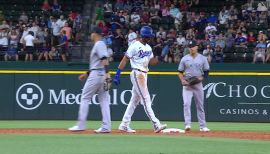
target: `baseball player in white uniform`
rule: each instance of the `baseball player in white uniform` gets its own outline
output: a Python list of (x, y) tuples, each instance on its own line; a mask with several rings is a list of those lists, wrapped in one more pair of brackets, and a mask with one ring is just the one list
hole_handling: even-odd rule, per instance
[(141, 27), (140, 33), (141, 39), (137, 41), (130, 45), (125, 55), (120, 63), (116, 74), (114, 78), (114, 83), (119, 86), (120, 82), (120, 75), (126, 64), (130, 61), (131, 66), (132, 70), (130, 77), (131, 81), (133, 85), (132, 90), (132, 94), (131, 99), (123, 117), (122, 121), (119, 127), (119, 130), (124, 132), (131, 133), (137, 132), (129, 127), (133, 113), (140, 101), (144, 108), (145, 112), (152, 123), (155, 132), (158, 133), (162, 130), (168, 126), (165, 124), (161, 124), (159, 120), (156, 117), (151, 107), (152, 103), (149, 93), (147, 85), (147, 80), (148, 64), (154, 65), (158, 63), (158, 59), (154, 58), (153, 52), (151, 47), (147, 44), (153, 36), (153, 32), (152, 28), (148, 26)]
[(86, 129), (86, 123), (89, 107), (89, 103), (94, 94), (98, 94), (98, 99), (100, 103), (101, 110), (102, 116), (102, 124), (100, 128), (94, 131), (97, 133), (111, 133), (111, 124), (110, 105), (109, 107), (110, 99), (109, 92), (104, 88), (104, 84), (106, 79), (110, 78), (108, 67), (108, 57), (109, 57), (106, 45), (102, 40), (102, 29), (95, 27), (91, 35), (91, 39), (95, 43), (90, 54), (90, 63), (88, 72), (79, 76), (79, 80), (83, 80), (87, 79), (82, 91), (81, 101), (78, 115), (78, 119), (77, 124), (69, 129), (71, 131), (82, 131)]
[[(198, 53), (198, 47), (196, 41), (189, 41), (188, 45), (190, 52), (190, 53), (183, 57), (180, 62), (178, 70), (179, 72), (179, 79), (180, 79), (183, 86), (183, 90), (182, 92), (184, 105), (183, 110), (184, 108), (185, 130), (190, 132), (191, 128), (191, 105), (192, 97), (194, 96), (196, 106), (197, 110), (197, 116), (199, 123), (200, 127), (200, 131), (205, 132), (211, 131), (206, 126), (205, 114), (204, 109), (204, 94), (202, 82), (203, 78), (208, 76), (209, 68), (209, 64), (206, 58), (202, 55)], [(192, 77), (196, 77), (198, 81), (193, 85), (192, 86), (189, 82), (188, 84), (188, 79)]]

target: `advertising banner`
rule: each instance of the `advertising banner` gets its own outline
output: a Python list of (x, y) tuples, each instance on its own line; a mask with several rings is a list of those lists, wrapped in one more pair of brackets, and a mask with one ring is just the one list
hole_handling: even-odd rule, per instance
[[(78, 81), (78, 74), (24, 74), (0, 74), (0, 95), (1, 99), (0, 104), (0, 119), (71, 119), (76, 120), (81, 96), (82, 89), (84, 82)], [(245, 75), (245, 76), (236, 75), (234, 76), (210, 76), (204, 81), (205, 109), (207, 121), (268, 122), (270, 122), (270, 85), (268, 76)], [(157, 117), (162, 120), (183, 120), (183, 111), (182, 88), (177, 75), (149, 75), (148, 84), (150, 94), (153, 104), (153, 109)], [(131, 96), (131, 92), (132, 86), (129, 75), (123, 75), (121, 78), (121, 85), (113, 88), (110, 92), (112, 120), (121, 120)], [(101, 120), (101, 116), (98, 99), (95, 95), (89, 103), (89, 119)], [(148, 120), (142, 105), (139, 105), (134, 113), (133, 120)], [(197, 121), (196, 108), (193, 99), (192, 110), (192, 120)]]

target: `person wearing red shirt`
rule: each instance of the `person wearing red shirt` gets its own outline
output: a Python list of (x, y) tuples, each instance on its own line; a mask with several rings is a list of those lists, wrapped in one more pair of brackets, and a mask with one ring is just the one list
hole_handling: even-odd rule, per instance
[(44, 11), (49, 11), (51, 8), (49, 4), (48, 0), (45, 0), (43, 4), (41, 9)]

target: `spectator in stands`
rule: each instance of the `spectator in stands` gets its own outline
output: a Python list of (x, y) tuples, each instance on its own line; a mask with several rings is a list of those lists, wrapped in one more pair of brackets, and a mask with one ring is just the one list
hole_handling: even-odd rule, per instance
[(257, 40), (260, 41), (266, 41), (267, 40), (267, 36), (265, 35), (263, 31), (259, 31), (258, 37)]
[(82, 19), (81, 14), (77, 14), (77, 15), (74, 21), (73, 26), (73, 32), (76, 34), (72, 34), (75, 36), (75, 42), (79, 42), (81, 38), (81, 33), (82, 23)]
[(216, 47), (213, 53), (213, 62), (216, 63), (223, 63), (223, 58), (224, 56), (222, 48), (220, 46), (216, 46)]
[(213, 26), (214, 25), (218, 23), (218, 19), (215, 15), (214, 12), (211, 12), (211, 14), (208, 18), (207, 20), (210, 24), (211, 22)]
[(259, 20), (259, 19), (256, 13), (256, 10), (252, 10), (252, 12), (249, 16), (249, 21), (248, 22), (252, 24), (256, 24), (254, 25), (258, 24)]
[(181, 33), (179, 33), (177, 38), (176, 39), (177, 43), (179, 46), (183, 46), (187, 44), (187, 42), (185, 36)]
[(129, 10), (123, 10), (123, 12), (122, 16), (124, 17), (125, 25), (127, 27), (129, 27), (130, 23), (130, 17), (128, 11)]
[(253, 59), (253, 63), (261, 63), (259, 62), (264, 63), (265, 63), (265, 51), (261, 48), (255, 48), (255, 51)]
[(40, 49), (39, 47), (39, 52), (38, 61), (40, 61), (43, 57), (45, 60), (46, 61), (50, 60), (49, 59), (49, 52), (50, 50), (49, 45), (48, 47), (46, 43), (41, 44), (43, 45)]
[(48, 1), (49, 0), (44, 0), (43, 4), (41, 8), (41, 10), (46, 11), (50, 11), (51, 9), (50, 5)]
[[(118, 13), (119, 20), (121, 25), (125, 27), (126, 23), (126, 20), (125, 22), (126, 18), (124, 16), (124, 11), (122, 10), (121, 9)], [(123, 28), (123, 30), (124, 30), (124, 29)]]
[(72, 34), (72, 30), (70, 26), (69, 26), (67, 22), (65, 22), (64, 26), (61, 30), (61, 34), (64, 30), (65, 31), (68, 41), (71, 39)]
[(253, 32), (251, 31), (250, 31), (248, 36), (247, 39), (248, 43), (252, 43), (256, 42), (256, 37), (255, 37)]
[(216, 33), (214, 32), (218, 32), (217, 31), (216, 25), (215, 27), (212, 23), (208, 23), (207, 27), (205, 29), (205, 33), (208, 35), (213, 35)]
[(156, 37), (155, 43), (151, 46), (153, 46), (153, 51), (154, 55), (158, 57), (162, 55), (161, 54), (163, 46), (163, 42), (161, 37)]
[(18, 58), (17, 47), (13, 44), (11, 45), (10, 46), (7, 50), (4, 57), (4, 60), (7, 61), (13, 59), (14, 57), (17, 62), (18, 60)]
[(246, 48), (247, 46), (246, 47), (247, 43), (247, 39), (244, 37), (243, 37), (241, 32), (238, 32), (238, 33), (235, 39), (235, 46), (237, 47), (241, 47)]
[(249, 15), (247, 11), (248, 10), (242, 10), (242, 14), (240, 16), (239, 14), (239, 19), (242, 21), (248, 21), (249, 19)]
[(64, 15), (61, 15), (59, 19), (58, 18), (57, 23), (60, 27), (61, 28), (62, 28), (66, 25), (64, 24), (68, 21), (65, 19), (64, 20)]
[(261, 40), (261, 42), (260, 40), (256, 46), (256, 48), (257, 48), (265, 52), (267, 48), (267, 43)]
[(19, 18), (19, 20), (23, 21), (23, 23), (28, 23), (28, 17), (25, 12), (26, 11), (23, 11)]
[(165, 40), (167, 35), (163, 28), (164, 27), (159, 27), (159, 31), (156, 33), (156, 37), (159, 37), (163, 39), (164, 40)]
[(213, 50), (212, 48), (209, 44), (208, 46), (207, 44), (206, 49), (203, 50), (203, 56), (205, 56), (210, 64), (212, 60)]
[(229, 11), (231, 18), (232, 22), (233, 21), (238, 19), (238, 9), (234, 7), (236, 6), (232, 5), (231, 4)]
[(105, 13), (109, 13), (109, 14), (113, 12), (112, 8), (112, 4), (108, 1), (110, 0), (107, 0), (105, 4), (103, 6)]
[(141, 19), (141, 18), (137, 11), (134, 11), (131, 15), (131, 19), (130, 17), (131, 21), (130, 24), (132, 27), (139, 24), (139, 23)]
[(189, 5), (187, 4), (186, 0), (179, 0), (179, 4), (180, 10), (184, 12), (188, 10), (189, 9)]
[(268, 16), (267, 18), (267, 12), (265, 11), (262, 12), (261, 11), (258, 17), (259, 17), (259, 24), (263, 25), (266, 24), (267, 24), (267, 20)]
[(194, 40), (196, 35), (195, 34), (195, 30), (192, 28), (191, 28), (187, 30), (186, 37), (187, 41), (189, 41)]
[(244, 21), (240, 21), (239, 19), (239, 23), (240, 23), (238, 28), (237, 31), (238, 32), (246, 33), (247, 32), (246, 23)]
[(257, 11), (260, 12), (264, 12), (268, 10), (266, 6), (263, 2), (259, 2), (258, 4)]
[(1, 26), (0, 24), (0, 29), (4, 29), (9, 30), (10, 29), (10, 25), (8, 24), (6, 20), (3, 20)]
[(63, 12), (61, 10), (61, 6), (58, 2), (58, 0), (54, 0), (52, 7), (53, 14), (54, 13), (58, 13), (56, 14)]
[(69, 17), (68, 20), (70, 20), (71, 22), (75, 22), (74, 21), (76, 18), (78, 14), (78, 13), (74, 11), (70, 11), (68, 17)]
[(67, 36), (65, 31), (63, 30), (60, 34), (61, 40), (59, 45), (56, 46), (59, 47), (60, 47), (60, 51), (61, 57), (64, 63), (65, 62), (67, 61), (66, 54), (68, 54), (69, 43), (68, 40)]
[(17, 48), (18, 46), (19, 39), (19, 35), (16, 30), (17, 29), (13, 29), (10, 33), (8, 39), (9, 37), (9, 42), (10, 46)]
[(122, 0), (117, 0), (117, 1), (114, 6), (115, 9), (118, 10), (122, 10), (124, 6), (124, 1)]
[(106, 36), (108, 34), (109, 30), (109, 29), (106, 25), (105, 26), (103, 22), (100, 22), (98, 25), (98, 26), (102, 31), (103, 35)]
[(25, 36), (28, 35), (29, 31), (29, 27), (25, 26), (27, 25), (22, 25), (22, 29), (23, 27), (21, 34), (20, 42), (19, 43), (19, 48), (20, 46), (19, 52), (20, 50), (23, 51), (24, 49), (23, 48), (24, 44), (24, 40), (23, 42)]
[(141, 18), (141, 24), (143, 25), (147, 25), (150, 21), (150, 15), (148, 11), (144, 11)]
[(8, 48), (8, 30), (9, 29), (5, 28), (5, 26), (1, 26), (3, 27), (0, 27), (0, 51), (2, 51), (6, 52)]
[(176, 5), (172, 4), (171, 5), (169, 12), (170, 16), (174, 18), (176, 18), (178, 13), (180, 12), (178, 8), (174, 6)]
[(48, 55), (50, 60), (54, 60), (55, 58), (56, 56), (57, 58), (58, 53), (57, 49), (55, 47), (51, 47), (51, 50), (50, 50)]
[(37, 33), (40, 29), (39, 25), (37, 25), (35, 21), (34, 23), (33, 21), (32, 26), (33, 27), (29, 28), (29, 32), (30, 31), (34, 32), (34, 36), (35, 38)]
[(137, 35), (133, 28), (130, 28), (129, 31), (127, 38), (128, 40), (128, 46), (129, 46), (134, 42), (136, 41), (137, 37)]
[(217, 47), (218, 46), (222, 49), (226, 48), (225, 47), (225, 36), (224, 38), (223, 33), (220, 33), (217, 37), (216, 41), (215, 42), (215, 46)]
[(265, 62), (268, 62), (270, 59), (270, 43), (268, 41), (266, 53), (266, 58)]
[(115, 53), (115, 55), (114, 59), (120, 60), (122, 57), (124, 53), (125, 48), (124, 43), (125, 45), (125, 38), (123, 34), (122, 35), (122, 31), (121, 29), (117, 29), (115, 33), (114, 33), (112, 45), (112, 48)]
[(95, 11), (96, 10), (95, 14), (96, 12), (95, 17), (95, 19), (96, 23), (94, 24), (98, 25), (100, 23), (98, 22), (103, 22), (104, 18), (104, 11), (101, 4), (97, 4)]
[(160, 10), (161, 8), (160, 4), (158, 0), (154, 0), (154, 7), (156, 10)]
[(57, 23), (55, 18), (52, 18), (52, 35), (53, 33), (52, 42), (53, 46), (59, 44), (60, 33), (61, 27), (58, 22)]
[(162, 18), (166, 18), (166, 17), (170, 16), (170, 10), (169, 6), (164, 6), (166, 7), (162, 8)]
[(111, 31), (114, 32), (117, 30), (115, 29), (119, 29), (123, 27), (124, 26), (120, 24), (120, 18), (117, 13), (118, 12), (114, 12), (114, 14), (112, 14), (111, 19), (111, 23), (110, 21), (111, 26), (109, 27), (111, 27)]
[(29, 61), (27, 60), (33, 61), (33, 54), (35, 50), (34, 45), (34, 44), (36, 41), (35, 37), (34, 36), (34, 32), (30, 31), (29, 31), (28, 35), (25, 36), (23, 40), (25, 47), (26, 54), (25, 57), (25, 61)]

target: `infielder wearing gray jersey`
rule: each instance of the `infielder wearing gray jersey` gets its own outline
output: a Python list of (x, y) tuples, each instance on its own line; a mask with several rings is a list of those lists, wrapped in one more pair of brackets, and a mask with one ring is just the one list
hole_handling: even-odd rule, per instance
[[(183, 86), (183, 91), (182, 91), (184, 106), (183, 104), (184, 112), (185, 126), (185, 130), (188, 131), (191, 129), (191, 105), (192, 97), (194, 96), (196, 106), (197, 110), (197, 115), (200, 127), (200, 131), (204, 131), (205, 132), (210, 131), (206, 126), (205, 114), (204, 109), (204, 93), (203, 88), (202, 81), (204, 77), (207, 77), (209, 69), (209, 65), (207, 59), (202, 55), (198, 53), (198, 47), (196, 41), (190, 41), (188, 46), (191, 53), (187, 55), (182, 58), (180, 62), (178, 70), (179, 72), (179, 77)], [(192, 77), (197, 77), (198, 81), (199, 82), (193, 85), (189, 85), (188, 80), (188, 79)]]
[(82, 74), (79, 78), (81, 80), (87, 79), (82, 91), (81, 101), (78, 116), (78, 120), (77, 124), (69, 129), (71, 131), (81, 131), (86, 129), (86, 122), (89, 108), (89, 104), (94, 94), (98, 94), (98, 99), (100, 103), (101, 110), (102, 116), (102, 124), (100, 128), (94, 131), (97, 133), (107, 133), (111, 132), (111, 120), (109, 102), (110, 104), (110, 99), (109, 92), (104, 89), (104, 83), (106, 79), (110, 77), (108, 70), (108, 59), (107, 61), (108, 55), (106, 44), (102, 40), (101, 34), (102, 30), (98, 28), (94, 28), (94, 30), (91, 35), (91, 38), (95, 43), (90, 54), (90, 61), (89, 70), (86, 74)]

